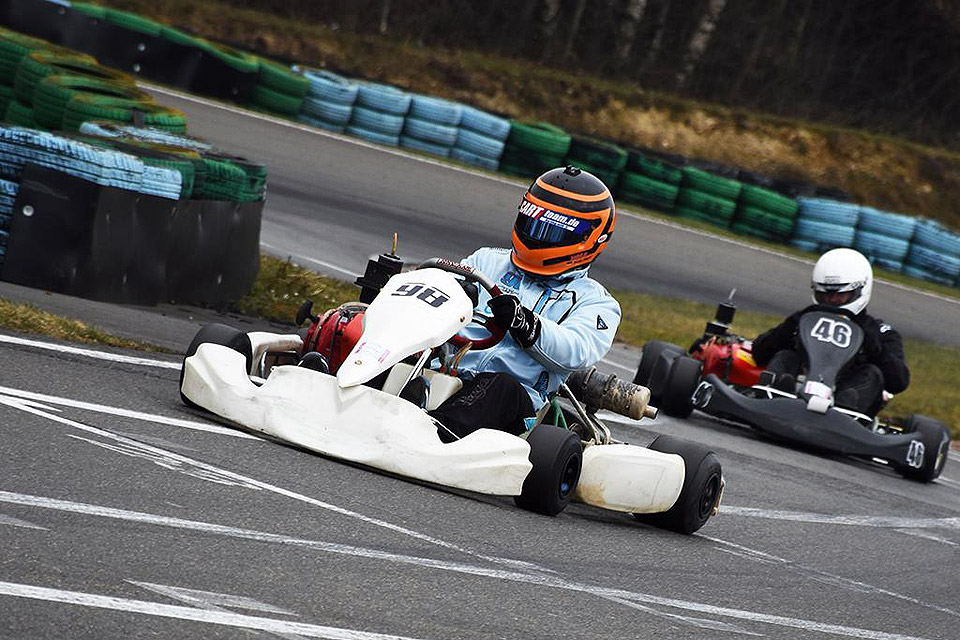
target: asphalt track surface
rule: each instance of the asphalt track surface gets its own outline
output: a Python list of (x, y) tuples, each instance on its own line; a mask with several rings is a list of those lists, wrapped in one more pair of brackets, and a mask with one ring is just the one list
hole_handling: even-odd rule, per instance
[[(609, 416), (616, 437), (644, 446), (661, 432), (703, 442), (718, 452), (727, 483), (722, 513), (689, 538), (641, 525), (629, 517), (575, 504), (555, 519), (522, 512), (511, 501), (418, 484), (251, 436), (182, 405), (177, 392), (179, 357), (59, 344), (34, 336), (3, 332), (0, 346), (0, 638), (204, 638), (273, 637), (458, 639), (463, 638), (845, 638), (950, 640), (960, 628), (960, 467), (951, 460), (940, 480), (927, 486), (907, 481), (884, 468), (777, 445), (699, 414), (684, 422), (665, 418), (635, 423)], [(283, 193), (303, 175), (300, 189), (363, 220), (363, 211), (431, 212), (424, 232), (400, 230), (407, 255), (464, 254), (474, 245), (497, 240), (511, 219), (517, 187), (371, 148), (320, 137), (335, 147), (342, 184), (317, 185), (323, 166), (271, 159), (271, 190), (263, 237), (281, 254), (303, 252), (344, 272), (360, 270), (367, 254), (380, 251), (381, 223), (318, 248), (319, 238), (343, 216), (323, 205), (299, 215), (307, 201)], [(157, 344), (182, 349), (202, 322), (222, 320), (248, 330), (264, 327), (250, 320), (181, 307), (138, 308), (107, 305), (0, 283), (0, 297), (22, 300)], [(228, 112), (189, 112), (201, 135), (216, 140), (218, 127), (233, 128), (232, 148), (247, 155), (316, 142), (310, 133)], [(503, 190), (501, 218), (454, 224), (449, 238), (438, 233), (440, 213), (473, 189), (488, 194)], [(417, 193), (398, 174), (464, 176), (462, 185), (435, 178), (422, 197), (440, 198), (436, 207), (417, 206)], [(628, 378), (637, 364), (637, 350), (618, 346), (600, 367)], [(381, 185), (357, 201), (349, 192), (366, 175), (380, 175)], [(663, 225), (637, 218), (638, 237)]]

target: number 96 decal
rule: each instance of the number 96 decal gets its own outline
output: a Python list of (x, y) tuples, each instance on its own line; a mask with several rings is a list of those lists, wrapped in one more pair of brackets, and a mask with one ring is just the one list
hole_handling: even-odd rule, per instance
[(819, 341), (833, 344), (840, 348), (845, 348), (849, 347), (851, 343), (852, 329), (850, 325), (844, 321), (827, 318), (820, 318), (811, 331), (810, 335)]

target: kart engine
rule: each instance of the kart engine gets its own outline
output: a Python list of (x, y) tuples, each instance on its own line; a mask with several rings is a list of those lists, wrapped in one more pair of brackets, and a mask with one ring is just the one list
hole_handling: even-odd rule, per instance
[(567, 386), (577, 399), (585, 405), (589, 411), (604, 409), (638, 420), (644, 417), (653, 418), (657, 417), (658, 409), (648, 404), (650, 400), (650, 389), (620, 379), (614, 374), (600, 374), (594, 366), (590, 368), (572, 373), (566, 381)]

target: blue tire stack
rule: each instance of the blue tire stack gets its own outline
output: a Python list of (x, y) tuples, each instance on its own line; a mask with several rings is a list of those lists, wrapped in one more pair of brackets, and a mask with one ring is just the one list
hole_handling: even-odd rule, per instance
[(399, 142), (401, 147), (444, 157), (449, 157), (457, 136), (463, 112), (463, 107), (455, 103), (440, 99), (422, 95), (412, 95), (410, 108), (406, 115), (404, 126)]
[(19, 188), (19, 183), (9, 180), (0, 179), (0, 261), (5, 254), (6, 247), (10, 229), (14, 205)]
[(886, 212), (867, 206), (861, 206), (857, 224), (853, 247), (864, 255), (874, 264), (894, 272), (902, 271), (916, 225), (916, 219), (905, 215)]
[(330, 71), (308, 69), (303, 74), (309, 80), (310, 84), (307, 95), (302, 104), (298, 120), (312, 126), (340, 133), (344, 132), (352, 117), (354, 105), (358, 95), (359, 88), (358, 84)]
[(450, 153), (451, 157), (462, 162), (492, 171), (498, 171), (506, 140), (510, 133), (510, 121), (470, 106), (464, 106), (456, 140)]
[(933, 220), (922, 219), (917, 222), (915, 231), (903, 270), (903, 274), (942, 284), (960, 286), (960, 234)]
[(856, 231), (861, 208), (857, 205), (823, 198), (797, 197), (798, 209), (794, 231), (789, 244), (802, 250), (818, 253), (837, 247), (852, 247)]
[(392, 146), (399, 146), (400, 136), (404, 128), (406, 114), (410, 108), (412, 98), (410, 94), (390, 85), (363, 82), (359, 84), (357, 96), (350, 121), (346, 128), (346, 132), (372, 142)]

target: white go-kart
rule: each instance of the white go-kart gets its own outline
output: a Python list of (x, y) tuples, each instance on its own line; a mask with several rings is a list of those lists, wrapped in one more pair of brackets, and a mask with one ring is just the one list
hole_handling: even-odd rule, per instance
[[(573, 500), (604, 509), (633, 514), (638, 520), (683, 533), (696, 532), (719, 508), (724, 483), (717, 455), (700, 445), (661, 435), (647, 447), (616, 442), (596, 414), (606, 408), (636, 419), (656, 416), (646, 389), (591, 370), (575, 373), (538, 415), (534, 427), (521, 436), (483, 427), (459, 439), (439, 437), (445, 427), (427, 413), (462, 387), (461, 379), (427, 366), (450, 341), (463, 349), (494, 346), (505, 334), (491, 318), (474, 313), (474, 302), (465, 290), (477, 283), (494, 296), (500, 292), (490, 280), (466, 265), (433, 258), (418, 269), (393, 275), (365, 311), (362, 335), (335, 375), (299, 365), (305, 342), (299, 333), (242, 332), (224, 325), (204, 325), (189, 346), (182, 367), (180, 387), (182, 401), (242, 427), (321, 454), (433, 484), (493, 495), (512, 496), (520, 507), (552, 516), (560, 512)], [(429, 382), (424, 407), (398, 396), (409, 382), (421, 376)], [(470, 323), (484, 324), (491, 337), (473, 344), (457, 334)]]

